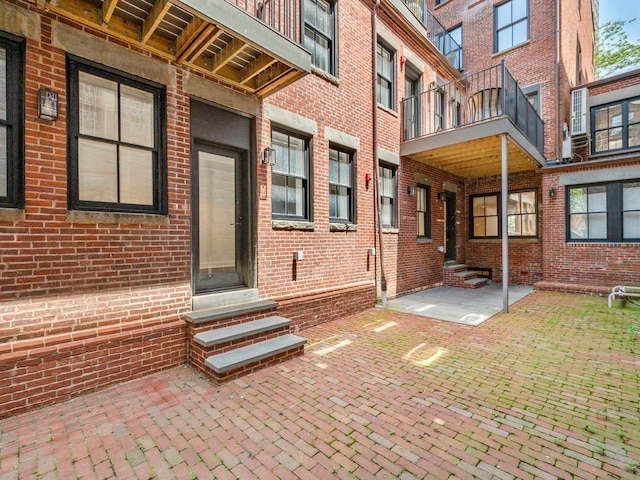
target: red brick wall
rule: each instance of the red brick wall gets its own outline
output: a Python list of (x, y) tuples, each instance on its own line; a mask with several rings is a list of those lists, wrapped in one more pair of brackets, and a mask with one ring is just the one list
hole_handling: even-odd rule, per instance
[(585, 82), (592, 81), (594, 77), (590, 63), (593, 53), (593, 26), (589, 1), (582, 2), (582, 13), (578, 16), (577, 1), (561, 2), (560, 23), (561, 56), (558, 79), (559, 105), (556, 113), (556, 17), (555, 0), (529, 0), (530, 40), (514, 48), (497, 54), (493, 54), (493, 8), (503, 0), (478, 1), (474, 0), (449, 1), (436, 8), (434, 0), (427, 0), (427, 6), (447, 29), (463, 23), (463, 40), (464, 70), (470, 73), (476, 72), (498, 64), (503, 60), (521, 88), (540, 83), (541, 107), (540, 115), (545, 124), (545, 141), (544, 156), (549, 159), (555, 159), (561, 155), (559, 142), (562, 138), (562, 124), (569, 121), (569, 88), (575, 84), (576, 40), (579, 36), (582, 48)]
[[(543, 225), (545, 236), (543, 243), (544, 259), (543, 283), (538, 287), (575, 291), (598, 291), (618, 285), (640, 285), (640, 243), (574, 242), (566, 242), (566, 210), (565, 187), (559, 183), (559, 175), (564, 172), (593, 171), (608, 168), (607, 164), (590, 165), (582, 163), (552, 170), (544, 173), (542, 181), (544, 214)], [(614, 166), (637, 166), (640, 173), (640, 157), (632, 160), (621, 162), (616, 162)], [(553, 187), (557, 193), (556, 199), (550, 199), (548, 193)]]
[[(530, 285), (542, 279), (543, 266), (542, 247), (543, 230), (542, 217), (549, 213), (541, 209), (542, 202), (541, 175), (533, 171), (509, 175), (509, 191), (536, 189), (538, 193), (538, 239), (513, 238), (509, 239), (509, 283)], [(470, 239), (466, 245), (466, 254), (467, 264), (474, 267), (492, 268), (493, 281), (502, 282), (502, 239)], [(499, 176), (467, 181), (466, 188), (469, 195), (500, 194), (501, 188), (501, 180)], [(470, 209), (469, 204), (466, 209)]]

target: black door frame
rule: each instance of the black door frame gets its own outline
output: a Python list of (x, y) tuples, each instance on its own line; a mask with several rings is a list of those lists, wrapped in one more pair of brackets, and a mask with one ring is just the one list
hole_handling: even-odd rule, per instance
[(445, 191), (445, 212), (444, 212), (446, 221), (445, 240), (445, 260), (456, 260), (457, 234), (457, 230), (456, 193), (448, 191)]

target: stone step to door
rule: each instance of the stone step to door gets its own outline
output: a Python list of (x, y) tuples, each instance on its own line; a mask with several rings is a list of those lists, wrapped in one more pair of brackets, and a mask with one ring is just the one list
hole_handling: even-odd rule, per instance
[(215, 329), (199, 333), (194, 336), (195, 342), (207, 348), (220, 344), (252, 336), (292, 325), (291, 320), (278, 316), (272, 316), (266, 318)]
[(467, 271), (462, 271), (454, 273), (453, 275), (458, 278), (467, 279), (469, 279), (477, 276), (477, 272), (472, 270), (465, 270)]
[(265, 341), (261, 342), (220, 354), (212, 356), (206, 359), (205, 364), (217, 374), (223, 374), (230, 371), (253, 364), (258, 363), (259, 361), (297, 348), (303, 346), (307, 343), (306, 339), (293, 334), (287, 334)]
[(489, 279), (485, 278), (476, 277), (468, 280), (465, 280), (464, 283), (465, 288), (479, 288), (488, 284), (488, 280)]
[(237, 304), (228, 305), (200, 310), (195, 310), (185, 315), (186, 320), (194, 324), (199, 324), (246, 314), (268, 310), (272, 310), (278, 307), (278, 303), (272, 300), (258, 300)]

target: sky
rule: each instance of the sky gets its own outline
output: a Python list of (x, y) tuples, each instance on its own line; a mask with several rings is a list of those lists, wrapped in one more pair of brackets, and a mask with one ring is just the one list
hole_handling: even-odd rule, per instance
[(628, 39), (633, 42), (640, 41), (640, 0), (600, 0), (599, 5), (600, 12), (599, 15), (600, 25), (612, 20), (623, 20), (627, 21), (635, 18), (636, 20), (626, 27)]

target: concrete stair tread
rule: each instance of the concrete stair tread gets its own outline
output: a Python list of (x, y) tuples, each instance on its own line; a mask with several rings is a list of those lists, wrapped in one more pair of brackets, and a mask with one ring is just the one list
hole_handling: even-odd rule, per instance
[(479, 272), (472, 270), (467, 270), (463, 271), (457, 272), (453, 274), (455, 277), (464, 278), (468, 278), (476, 276)]
[(488, 279), (479, 277), (475, 278), (473, 278), (465, 281), (464, 283), (465, 285), (476, 286), (481, 286), (488, 283)]
[(227, 305), (201, 310), (195, 310), (186, 314), (185, 317), (187, 321), (197, 324), (215, 320), (222, 319), (249, 313), (253, 313), (265, 310), (274, 309), (278, 306), (278, 303), (272, 300), (257, 300), (238, 304)]
[(205, 364), (217, 373), (224, 373), (239, 367), (254, 363), (273, 355), (287, 351), (306, 344), (306, 339), (293, 334), (287, 334), (275, 338), (230, 351), (209, 357), (205, 360)]
[(468, 269), (466, 268), (468, 267), (464, 264), (451, 263), (453, 264), (448, 264), (444, 265), (443, 269), (456, 272), (464, 270)]
[(279, 328), (289, 326), (292, 324), (291, 320), (278, 316), (273, 316), (265, 318), (251, 321), (199, 333), (195, 335), (194, 340), (201, 345), (208, 347), (241, 338), (251, 336)]

